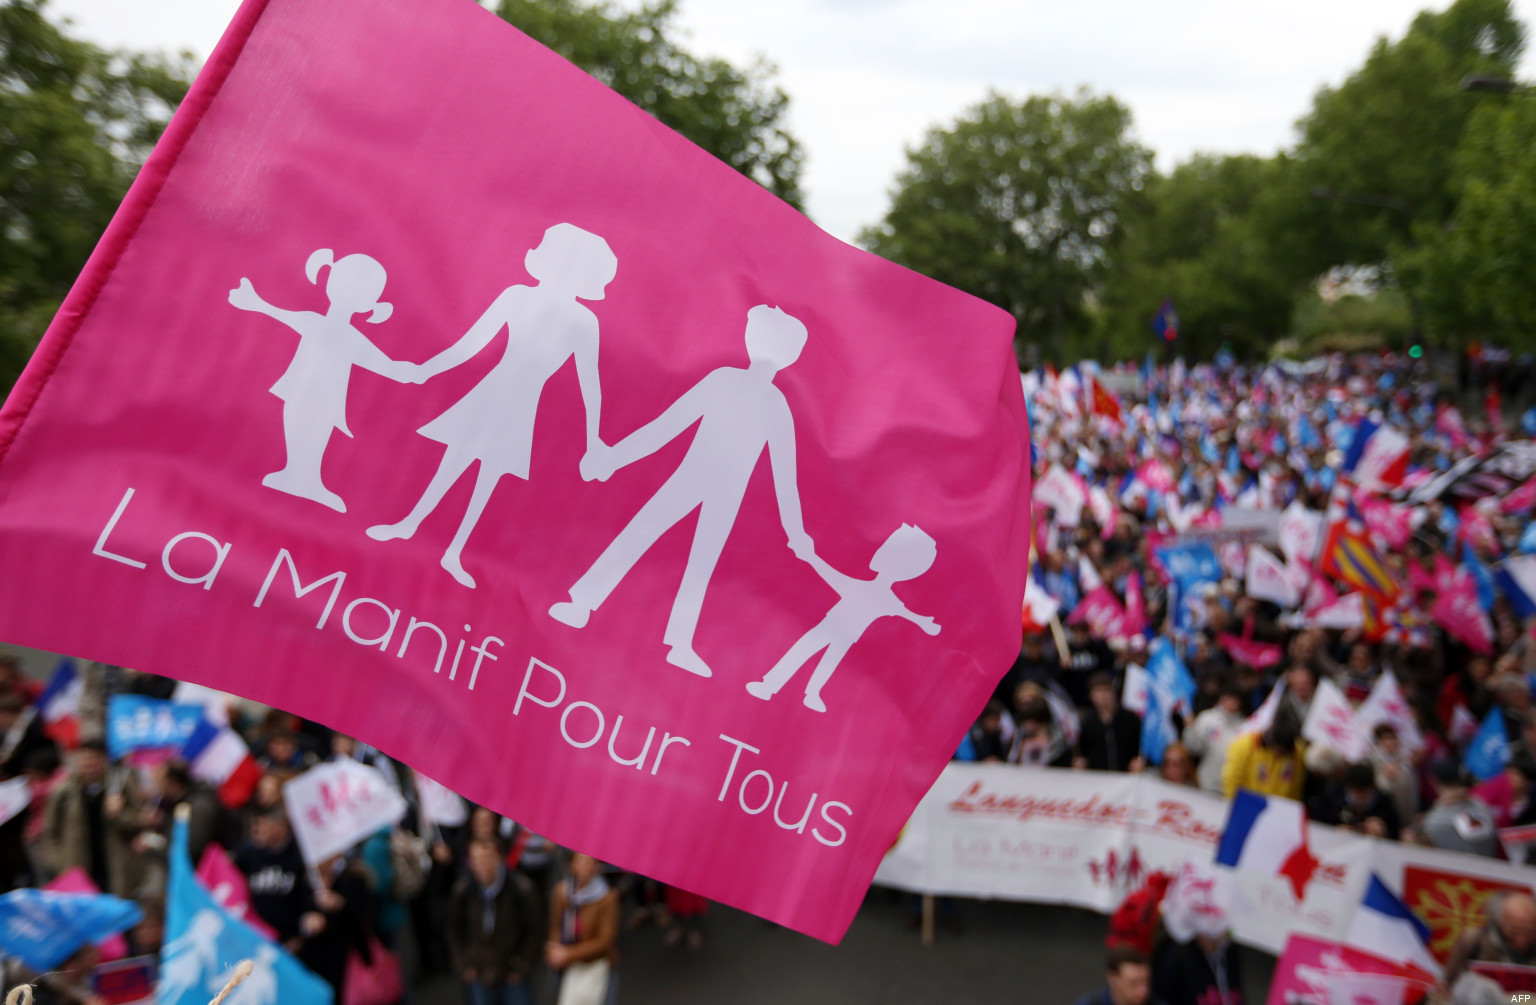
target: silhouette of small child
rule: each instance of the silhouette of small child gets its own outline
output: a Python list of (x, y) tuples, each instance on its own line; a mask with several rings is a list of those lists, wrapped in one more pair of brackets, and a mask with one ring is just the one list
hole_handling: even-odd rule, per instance
[(344, 501), (324, 486), (321, 475), (322, 460), (333, 430), (352, 436), (346, 422), (346, 398), (352, 367), (359, 366), (402, 383), (421, 381), (419, 365), (390, 359), (351, 323), (354, 315), (366, 312), (370, 323), (384, 322), (392, 312), (392, 306), (379, 300), (387, 279), (382, 265), (367, 255), (353, 254), (336, 261), (331, 250), (323, 248), (310, 255), (305, 265), (307, 279), (317, 284), (321, 268), (329, 268), (325, 291), (331, 305), (325, 314), (280, 309), (262, 300), (247, 277), (229, 295), (229, 302), (238, 309), (265, 314), (296, 332), (301, 337), (289, 367), (269, 391), (284, 402), (283, 423), (287, 457), (285, 467), (264, 477), (262, 485), (345, 512)]
[(869, 568), (877, 574), (873, 580), (858, 579), (841, 574), (813, 553), (805, 557), (817, 572), (839, 595), (839, 599), (819, 624), (803, 635), (760, 681), (745, 685), (750, 695), (769, 701), (796, 673), (809, 658), (824, 649), (805, 691), (804, 706), (821, 713), (827, 710), (820, 693), (845, 655), (875, 620), (885, 616), (901, 616), (914, 623), (930, 636), (939, 634), (940, 626), (930, 617), (913, 614), (892, 592), (893, 583), (913, 579), (930, 568), (937, 554), (935, 541), (918, 527), (904, 524), (890, 535), (872, 557)]

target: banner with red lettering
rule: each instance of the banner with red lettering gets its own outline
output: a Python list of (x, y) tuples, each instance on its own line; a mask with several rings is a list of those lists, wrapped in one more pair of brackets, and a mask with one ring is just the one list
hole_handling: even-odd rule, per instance
[(247, 0), (105, 235), (0, 416), (0, 567), (0, 634), (6, 641), (171, 675), (275, 705), (357, 737), (560, 843), (832, 941), (842, 936), (882, 855), (1019, 649), (1029, 530), (1027, 423), (1008, 313), (849, 246), (470, 0)]

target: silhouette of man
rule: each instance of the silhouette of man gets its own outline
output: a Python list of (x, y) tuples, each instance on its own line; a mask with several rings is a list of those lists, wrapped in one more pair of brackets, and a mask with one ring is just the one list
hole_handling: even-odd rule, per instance
[(701, 676), (711, 676), (711, 669), (693, 649), (693, 638), (707, 587), (744, 497), (748, 482), (765, 447), (768, 451), (781, 522), (795, 555), (804, 558), (814, 553), (813, 543), (804, 530), (797, 484), (793, 415), (781, 391), (772, 383), (775, 375), (798, 358), (808, 335), (803, 323), (777, 308), (759, 304), (748, 312), (745, 340), (750, 363), (747, 368), (721, 367), (708, 374), (656, 418), (611, 447), (593, 449), (581, 463), (583, 477), (605, 481), (618, 469), (652, 454), (697, 423), (699, 427), (681, 464), (570, 590), (570, 602), (556, 603), (548, 613), (558, 621), (579, 629), (658, 538), (697, 508), (699, 514), (688, 559), (664, 634), (669, 663)]

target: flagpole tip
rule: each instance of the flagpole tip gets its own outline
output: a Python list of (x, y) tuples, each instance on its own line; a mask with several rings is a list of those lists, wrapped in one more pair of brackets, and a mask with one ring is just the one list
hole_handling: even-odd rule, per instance
[(190, 823), (191, 808), (188, 803), (184, 802), (175, 807), (174, 812), (174, 820), (179, 823)]
[[(211, 1001), (209, 1005), (220, 1005), (223, 1001), (238, 985), (252, 974), (254, 967), (253, 960), (247, 959), (237, 964), (229, 979), (216, 997)], [(12, 1005), (8, 1001), (6, 1005)]]

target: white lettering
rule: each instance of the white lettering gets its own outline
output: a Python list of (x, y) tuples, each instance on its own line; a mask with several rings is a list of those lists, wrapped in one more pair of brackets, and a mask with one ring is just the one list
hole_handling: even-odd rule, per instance
[(721, 733), (719, 738), (735, 745), (737, 749), (733, 754), (726, 777), (717, 801), (723, 801), (732, 779), (741, 753), (744, 748), (754, 754), (760, 753), (759, 749), (751, 746), (742, 741), (736, 740)]
[(795, 831), (798, 834), (803, 834), (819, 794), (813, 793), (800, 820), (795, 824), (785, 823), (780, 816), (780, 808), (788, 786), (787, 780), (780, 789), (774, 805), (773, 816), (775, 823), (781, 828)]
[(820, 814), (823, 821), (828, 825), (837, 829), (838, 835), (836, 841), (830, 841), (821, 835), (818, 828), (813, 828), (811, 833), (816, 840), (829, 847), (837, 847), (846, 841), (847, 833), (843, 825), (830, 817), (829, 811), (836, 807), (848, 813), (850, 820), (853, 813), (852, 808), (838, 801), (829, 801), (823, 804)]
[(498, 660), (497, 656), (491, 654), (485, 647), (493, 643), (499, 646), (504, 644), (502, 639), (488, 635), (480, 646), (472, 647), (471, 651), (477, 654), (473, 667), (468, 689), (473, 690), (477, 680), (482, 659)]
[[(172, 538), (166, 545), (162, 552), (162, 566), (165, 572), (174, 579), (187, 584), (202, 584), (205, 590), (210, 589), (228, 554), (231, 547), (230, 543), (221, 543), (209, 535), (199, 532), (184, 532)], [(203, 540), (213, 547), (215, 557), (212, 567), (203, 575), (196, 577), (187, 577), (180, 574), (172, 568), (170, 560), (171, 553), (179, 543), (189, 539)]]
[[(525, 696), (531, 702), (547, 708), (557, 707), (563, 700), (566, 692), (566, 682), (564, 676), (556, 669), (535, 658), (531, 657), (516, 701), (514, 705), (514, 715), (518, 715)], [(554, 675), (559, 683), (559, 693), (555, 698), (546, 701), (529, 692), (529, 684), (535, 667), (545, 670)]]
[(300, 577), (291, 555), (286, 549), (280, 549), (253, 605), (261, 607), (280, 565), (286, 562), (297, 600), (328, 582), (335, 581), (329, 598), (316, 625), (317, 629), (323, 628), (338, 598), (345, 579), (345, 572), (337, 571), (307, 586), (301, 586)]
[(608, 740), (608, 751), (612, 760), (621, 765), (634, 767), (640, 770), (647, 755), (655, 732), (655, 726), (650, 727), (649, 731), (639, 754), (634, 759), (624, 759), (619, 757), (615, 750), (615, 742), (621, 728), (624, 717), (621, 713), (616, 719), (614, 728)]
[(403, 657), (414, 632), (420, 627), (429, 629), (438, 636), (440, 644), (434, 667), (434, 673), (440, 673), (442, 662), (446, 652), (446, 637), (444, 632), (434, 624), (419, 620), (413, 616), (403, 637), (401, 645), (397, 653), (397, 657)]
[[(593, 746), (600, 739), (605, 727), (604, 716), (600, 709), (588, 702), (578, 701), (570, 704), (563, 712), (560, 721), (560, 727), (562, 735), (568, 743), (575, 747), (583, 749)], [(596, 730), (590, 739), (584, 742), (579, 742), (572, 738), (567, 729), (567, 721), (571, 713), (579, 708), (588, 708), (595, 714), (597, 721), (597, 726)]]
[[(767, 772), (757, 768), (751, 772), (744, 778), (738, 794), (739, 805), (747, 814), (756, 815), (767, 809), (774, 797), (774, 784), (771, 775)], [(762, 804), (754, 809), (747, 805), (747, 790), (752, 780), (758, 776), (762, 776), (767, 783), (768, 789)]]
[[(343, 628), (348, 637), (356, 643), (367, 646), (377, 646), (381, 651), (385, 651), (396, 627), (401, 613), (399, 609), (393, 609), (381, 601), (371, 598), (358, 598), (346, 606), (343, 616)], [(364, 638), (355, 633), (350, 623), (351, 615), (356, 608), (365, 604), (371, 604), (385, 612), (388, 617), (387, 629), (382, 636), (375, 638)]]
[(657, 774), (664, 754), (669, 745), (673, 743), (680, 743), (686, 747), (691, 747), (691, 742), (684, 738), (672, 736), (668, 731), (664, 737), (658, 749), (657, 756), (649, 773), (653, 776)]
[(146, 563), (107, 551), (105, 547), (108, 539), (127, 507), (135, 491), (131, 486), (126, 490), (125, 494), (108, 522), (105, 526), (94, 547), (92, 553), (97, 556), (102, 557), (141, 569), (147, 568)]

